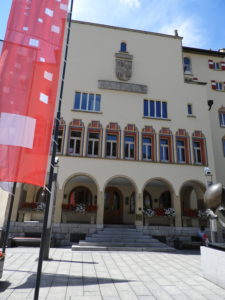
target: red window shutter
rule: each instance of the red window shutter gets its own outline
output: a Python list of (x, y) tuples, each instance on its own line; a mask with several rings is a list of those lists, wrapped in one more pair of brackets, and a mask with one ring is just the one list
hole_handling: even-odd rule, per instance
[(212, 89), (216, 90), (216, 81), (212, 80), (211, 81), (211, 85)]
[(210, 69), (214, 69), (214, 64), (212, 60), (208, 60), (208, 64)]
[(225, 62), (222, 61), (221, 64), (221, 69), (224, 70), (225, 70)]
[(192, 80), (194, 81), (198, 81), (198, 78), (197, 77), (193, 77)]

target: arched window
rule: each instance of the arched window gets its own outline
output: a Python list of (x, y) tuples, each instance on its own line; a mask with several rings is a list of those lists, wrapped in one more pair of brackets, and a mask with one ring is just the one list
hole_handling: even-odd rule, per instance
[(144, 209), (152, 209), (153, 207), (152, 197), (151, 197), (150, 193), (149, 193), (146, 191), (144, 191), (143, 196), (143, 205)]
[(134, 124), (129, 124), (125, 127), (124, 132), (124, 159), (137, 160), (138, 156), (138, 130)]
[(160, 161), (169, 163), (173, 162), (173, 148), (172, 133), (170, 129), (168, 128), (162, 128), (159, 133), (159, 138), (160, 156)]
[(125, 42), (121, 42), (120, 48), (120, 52), (127, 52), (127, 44)]
[(193, 150), (194, 164), (201, 165), (207, 165), (207, 161), (206, 146), (206, 140), (204, 135), (201, 131), (197, 131), (196, 129), (192, 135)]
[(163, 192), (160, 196), (159, 201), (159, 208), (171, 208), (171, 193), (168, 191)]
[(184, 73), (186, 74), (190, 74), (192, 73), (191, 66), (191, 59), (188, 57), (184, 57), (183, 59)]
[(190, 163), (190, 151), (189, 142), (189, 138), (188, 134), (185, 129), (179, 129), (176, 133), (176, 149), (177, 159), (177, 163), (181, 163), (185, 164)]
[(121, 132), (118, 123), (116, 123), (110, 122), (109, 125), (106, 126), (105, 153), (105, 157), (108, 158), (112, 158), (117, 159), (115, 158), (120, 158), (120, 136)]
[(156, 160), (155, 145), (155, 135), (156, 137), (155, 130), (151, 127), (153, 126), (145, 126), (142, 131), (142, 160), (149, 161), (154, 161)]
[(93, 199), (92, 194), (88, 188), (81, 186), (77, 186), (79, 187), (74, 188), (71, 192), (69, 196), (69, 204), (75, 206), (79, 204), (86, 205), (84, 206), (89, 206), (93, 204)]
[(69, 130), (68, 149), (68, 155), (77, 156), (81, 156), (83, 151), (83, 141), (84, 129), (84, 125), (82, 121), (78, 119), (74, 119), (69, 125)]
[(87, 142), (87, 156), (94, 157), (100, 157), (101, 155), (101, 151), (102, 133), (102, 126), (99, 121), (90, 121), (92, 122), (88, 125)]

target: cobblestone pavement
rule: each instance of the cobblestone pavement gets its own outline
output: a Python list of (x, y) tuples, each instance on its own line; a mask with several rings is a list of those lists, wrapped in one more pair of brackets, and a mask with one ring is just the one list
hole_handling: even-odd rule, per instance
[[(52, 248), (50, 252), (51, 260), (43, 262), (43, 269), (41, 286), (39, 296), (41, 300), (47, 299), (60, 300), (66, 299), (75, 300), (98, 300), (102, 299), (107, 300), (121, 299), (128, 300), (138, 299), (143, 300), (150, 300), (157, 299), (161, 300), (178, 299), (182, 300), (189, 299), (199, 300), (204, 299), (216, 300), (225, 299), (225, 290), (205, 279), (202, 276), (199, 253), (195, 252), (166, 253), (148, 252), (80, 252), (70, 251), (72, 249)], [(20, 300), (27, 299), (33, 299), (39, 249), (37, 248), (8, 248), (6, 257), (3, 276), (0, 282), (0, 299)]]

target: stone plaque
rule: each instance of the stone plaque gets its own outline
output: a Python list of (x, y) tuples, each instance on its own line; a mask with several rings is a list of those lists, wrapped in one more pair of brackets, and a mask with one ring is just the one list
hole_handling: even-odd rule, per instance
[(145, 85), (129, 83), (119, 82), (115, 81), (103, 80), (98, 80), (98, 88), (103, 89), (116, 90), (129, 92), (138, 93), (147, 94), (147, 86)]

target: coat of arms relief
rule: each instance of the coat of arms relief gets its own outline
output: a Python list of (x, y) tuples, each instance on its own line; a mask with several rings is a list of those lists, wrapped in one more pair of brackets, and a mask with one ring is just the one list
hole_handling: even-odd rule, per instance
[(120, 52), (115, 54), (116, 58), (116, 76), (119, 80), (123, 81), (127, 81), (131, 78), (132, 74), (132, 64), (133, 56), (127, 53), (122, 53)]

